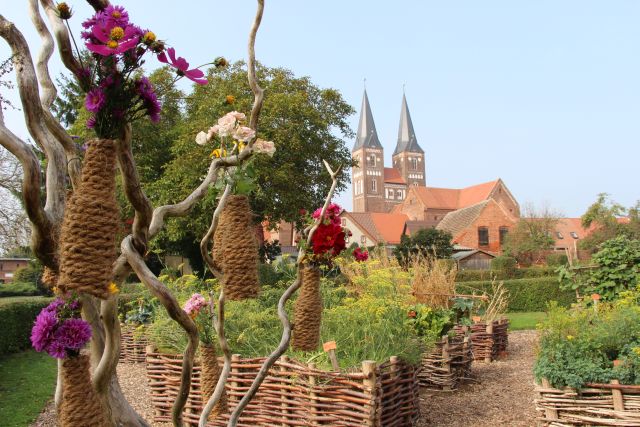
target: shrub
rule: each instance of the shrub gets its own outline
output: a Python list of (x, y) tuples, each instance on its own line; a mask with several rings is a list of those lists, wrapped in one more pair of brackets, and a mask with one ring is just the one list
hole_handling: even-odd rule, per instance
[[(553, 301), (557, 301), (559, 305), (564, 307), (568, 306), (575, 301), (575, 293), (567, 290), (561, 290), (558, 280), (554, 277), (545, 277), (541, 278), (531, 278), (504, 280), (504, 288), (509, 294), (509, 301), (507, 311), (518, 312), (545, 311), (549, 302)], [(465, 294), (470, 292), (477, 293), (491, 293), (492, 281), (477, 281), (475, 282), (466, 282), (457, 284), (457, 292)]]
[(4, 285), (0, 285), (0, 297), (23, 296), (33, 296), (41, 294), (35, 283), (27, 282), (22, 282), (15, 281)]
[(491, 270), (497, 271), (501, 271), (509, 277), (514, 277), (517, 266), (517, 262), (515, 258), (508, 256), (503, 255), (494, 258), (491, 262)]
[[(577, 389), (590, 382), (605, 383), (617, 378), (622, 384), (639, 384), (640, 377), (640, 308), (637, 304), (640, 293), (640, 287), (634, 294), (612, 304), (602, 303), (597, 308), (582, 306), (577, 306), (570, 310), (555, 306), (551, 308), (548, 318), (539, 326), (540, 342), (534, 373), (538, 381), (546, 377), (554, 387), (570, 386)], [(619, 367), (614, 367), (612, 362), (617, 359), (621, 361)]]
[(279, 281), (284, 279), (284, 273), (280, 271), (277, 271), (274, 265), (265, 263), (260, 263), (258, 271), (259, 277), (259, 283), (262, 285), (273, 286)]
[(2, 328), (0, 328), (0, 354), (7, 354), (17, 352), (25, 349), (31, 347), (30, 338), (31, 330), (34, 321), (39, 312), (50, 302), (50, 299), (39, 298), (35, 298), (31, 300), (15, 302), (4, 305), (0, 305), (0, 319), (2, 319)]
[(481, 281), (486, 281), (494, 279), (499, 280), (529, 278), (547, 277), (556, 276), (556, 272), (554, 268), (548, 267), (529, 267), (525, 268), (519, 268), (514, 271), (507, 273), (500, 270), (459, 270), (456, 276), (456, 282)]
[(568, 264), (568, 258), (566, 254), (558, 253), (552, 253), (547, 255), (545, 259), (547, 266), (552, 267), (557, 267)]

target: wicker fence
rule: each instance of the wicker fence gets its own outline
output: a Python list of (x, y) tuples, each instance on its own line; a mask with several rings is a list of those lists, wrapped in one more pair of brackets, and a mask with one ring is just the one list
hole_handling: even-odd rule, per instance
[(457, 387), (471, 376), (471, 365), (473, 361), (472, 345), (469, 336), (461, 335), (457, 335), (452, 338), (444, 336), (441, 341), (437, 343), (435, 348), (430, 352), (423, 354), (420, 371), (418, 375), (420, 386), (431, 389), (448, 391), (457, 389)]
[(587, 384), (587, 388), (577, 390), (568, 388), (562, 389), (552, 388), (547, 380), (543, 380), (542, 386), (536, 388), (538, 398), (534, 401), (539, 415), (538, 419), (542, 425), (555, 427), (595, 425), (600, 426), (640, 426), (640, 385), (620, 385), (617, 381), (613, 381), (609, 384)]
[(148, 343), (143, 331), (137, 330), (136, 326), (125, 324), (121, 325), (120, 356), (120, 361), (131, 363), (144, 363), (146, 355), (146, 347)]
[[(470, 329), (471, 333), (471, 339), (473, 351), (473, 357), (475, 361), (491, 362), (505, 356), (508, 345), (508, 331), (509, 323), (508, 319), (500, 319), (489, 323), (481, 322), (477, 322), (471, 325)], [(457, 326), (455, 330), (457, 334), (465, 334), (464, 327)]]
[[(419, 405), (417, 369), (394, 358), (385, 363), (378, 365), (373, 362), (363, 362), (361, 369), (351, 372), (328, 372), (282, 357), (272, 369), (255, 397), (245, 410), (238, 425), (247, 427), (266, 426), (374, 426), (397, 427), (414, 425), (419, 417)], [(146, 360), (147, 372), (155, 413), (154, 422), (170, 422), (172, 405), (178, 390), (181, 367), (181, 356), (155, 353), (149, 349)], [(248, 389), (263, 362), (263, 358), (247, 359), (234, 355), (231, 367), (231, 373), (226, 386), (229, 408), (218, 420), (207, 424), (213, 426), (225, 426), (231, 412)], [(195, 365), (191, 393), (184, 412), (185, 424), (196, 427), (202, 406), (199, 379), (200, 367)]]

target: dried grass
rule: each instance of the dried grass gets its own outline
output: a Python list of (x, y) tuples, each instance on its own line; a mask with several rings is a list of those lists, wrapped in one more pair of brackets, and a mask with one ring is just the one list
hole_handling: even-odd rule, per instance
[(412, 292), (418, 302), (437, 308), (449, 308), (456, 293), (455, 288), (455, 280), (457, 272), (456, 265), (448, 260), (438, 259), (432, 255), (425, 256), (420, 254), (415, 254), (410, 257), (409, 262), (409, 266), (411, 274), (411, 284)]
[(509, 291), (504, 286), (504, 281), (496, 281), (495, 278), (492, 282), (491, 291), (488, 295), (488, 303), (485, 311), (484, 318), (488, 323), (503, 317), (507, 310), (509, 299)]

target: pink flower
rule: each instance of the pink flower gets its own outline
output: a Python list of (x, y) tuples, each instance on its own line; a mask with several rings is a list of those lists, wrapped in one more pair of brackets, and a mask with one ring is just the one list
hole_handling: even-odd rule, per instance
[(356, 261), (361, 262), (366, 261), (368, 258), (368, 251), (364, 250), (364, 252), (360, 247), (356, 247), (358, 248), (354, 249), (353, 254), (355, 258)]
[(226, 114), (229, 116), (231, 116), (235, 118), (235, 119), (239, 121), (243, 121), (246, 120), (246, 115), (243, 113), (235, 111), (233, 111)]
[(260, 153), (268, 155), (269, 157), (273, 157), (274, 154), (276, 150), (275, 147), (274, 143), (271, 141), (266, 141), (258, 138), (254, 144), (253, 146), (254, 150), (256, 153)]
[(86, 123), (86, 127), (90, 129), (94, 129), (96, 124), (96, 117), (94, 116), (90, 116)]
[(217, 132), (220, 137), (223, 137), (231, 135), (235, 128), (237, 120), (236, 120), (235, 116), (229, 113), (222, 117), (218, 121), (218, 132)]
[(97, 22), (91, 29), (91, 34), (86, 43), (87, 49), (102, 56), (110, 56), (124, 53), (131, 49), (135, 48), (139, 42), (140, 36), (140, 29), (132, 25), (124, 27), (107, 25), (101, 25)]
[(256, 133), (255, 130), (245, 126), (241, 126), (236, 129), (236, 130), (233, 135), (233, 138), (239, 141), (247, 142), (254, 138)]
[(95, 88), (87, 93), (85, 100), (85, 106), (88, 111), (95, 113), (101, 110), (104, 105), (105, 105), (106, 101), (106, 97), (103, 91), (98, 88)]
[[(330, 222), (336, 225), (340, 225), (342, 220), (338, 217), (342, 211), (342, 209), (338, 204), (332, 203), (326, 208), (325, 215), (324, 219), (326, 219)], [(320, 215), (323, 208), (319, 208), (312, 214), (312, 218), (316, 219), (320, 218)]]
[(198, 293), (194, 293), (191, 297), (185, 304), (183, 308), (186, 313), (192, 317), (195, 317), (199, 313), (201, 309), (207, 305), (207, 301), (205, 299), (202, 295)]
[(220, 126), (218, 125), (213, 125), (208, 131), (206, 137), (207, 135), (207, 140), (211, 140), (213, 136), (218, 134), (220, 129)]
[(203, 78), (204, 74), (201, 70), (197, 69), (188, 70), (189, 64), (184, 58), (180, 57), (176, 58), (174, 48), (168, 48), (167, 51), (169, 54), (169, 61), (164, 51), (158, 54), (158, 60), (171, 66), (176, 68), (178, 75), (186, 77), (191, 80), (198, 84), (204, 85), (208, 82), (206, 78)]

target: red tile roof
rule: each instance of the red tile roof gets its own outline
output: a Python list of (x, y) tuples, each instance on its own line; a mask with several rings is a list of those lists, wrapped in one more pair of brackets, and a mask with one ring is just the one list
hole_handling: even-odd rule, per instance
[(359, 225), (361, 229), (377, 241), (376, 243), (384, 242), (388, 244), (398, 244), (400, 240), (405, 224), (408, 219), (407, 215), (403, 214), (385, 213), (374, 213), (352, 212), (347, 212), (351, 219)]
[[(581, 218), (561, 218), (556, 222), (555, 230), (552, 237), (555, 239), (555, 248), (573, 248), (575, 243), (591, 234), (596, 227), (597, 226), (593, 225), (587, 229), (583, 228), (582, 225)], [(570, 233), (575, 233), (575, 237)]]
[(401, 177), (400, 171), (394, 168), (384, 168), (384, 183), (406, 184), (405, 180)]
[(453, 189), (430, 187), (414, 187), (414, 190), (425, 206), (434, 209), (450, 209), (455, 210), (471, 206), (487, 199), (499, 181), (495, 180), (489, 182), (468, 187), (461, 189)]

